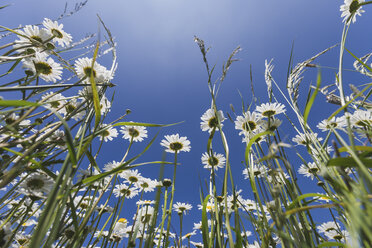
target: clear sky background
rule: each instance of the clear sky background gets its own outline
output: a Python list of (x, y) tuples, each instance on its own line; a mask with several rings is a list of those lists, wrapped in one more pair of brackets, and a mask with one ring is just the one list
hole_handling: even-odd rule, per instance
[[(243, 49), (237, 56), (241, 61), (234, 63), (222, 87), (222, 91), (217, 100), (218, 107), (225, 112), (230, 111), (229, 107), (232, 103), (240, 116), (241, 100), (238, 91), (242, 93), (245, 102), (250, 103), (252, 99), (249, 75), (249, 69), (251, 64), (256, 95), (262, 103), (267, 101), (266, 86), (264, 79), (264, 60), (274, 58), (275, 67), (272, 74), (284, 91), (291, 46), (294, 41), (294, 62), (298, 63), (335, 44), (340, 42), (343, 25), (339, 8), (343, 1), (329, 0), (181, 0), (90, 0), (84, 8), (74, 15), (62, 20), (65, 30), (72, 34), (75, 42), (89, 33), (97, 32), (97, 15), (98, 13), (116, 39), (118, 54), (118, 69), (113, 82), (117, 86), (107, 92), (108, 96), (115, 91), (115, 101), (107, 120), (114, 120), (129, 108), (133, 112), (126, 120), (154, 123), (171, 123), (186, 121), (179, 125), (163, 129), (150, 151), (140, 161), (160, 160), (163, 148), (159, 145), (163, 135), (177, 133), (188, 137), (191, 142), (191, 152), (181, 154), (178, 159), (182, 164), (178, 169), (175, 201), (190, 202), (194, 207), (190, 214), (200, 215), (195, 206), (199, 203), (199, 177), (207, 179), (208, 171), (202, 168), (200, 156), (206, 150), (208, 134), (200, 131), (200, 116), (210, 107), (210, 98), (207, 86), (207, 76), (199, 49), (193, 40), (194, 35), (204, 40), (211, 50), (208, 56), (210, 65), (216, 64), (215, 78), (220, 75), (222, 65), (233, 49), (239, 45)], [(65, 1), (35, 0), (15, 0), (0, 16), (0, 24), (9, 27), (41, 23), (44, 17), (55, 19), (63, 12)], [(370, 5), (363, 7), (366, 11), (351, 28), (346, 46), (357, 55), (361, 56), (369, 52), (372, 36), (371, 28), (372, 18)], [(230, 145), (232, 170), (237, 179), (237, 187), (243, 189), (243, 195), (246, 199), (251, 197), (248, 181), (242, 180), (241, 173), (244, 167), (241, 163), (244, 158), (244, 145), (234, 128), (233, 123), (225, 120), (225, 130)], [(128, 143), (121, 138), (106, 144), (99, 159), (103, 164), (113, 160), (120, 160)], [(316, 103), (310, 123), (315, 127), (316, 123), (328, 117), (336, 107)], [(338, 47), (316, 61), (322, 65), (336, 67), (338, 62)], [(308, 86), (316, 81), (316, 73), (308, 73), (304, 81), (300, 101), (304, 101), (307, 93)], [(333, 83), (336, 70), (322, 69), (323, 85)], [(285, 121), (281, 128), (284, 140), (290, 143), (295, 133)], [(151, 168), (140, 168), (144, 176), (157, 178), (159, 167)], [(350, 56), (346, 55), (345, 69), (352, 67)], [(185, 231), (191, 231), (193, 219), (185, 223)], [(346, 84), (353, 82), (353, 78), (345, 73)], [(97, 61), (106, 66), (110, 66), (109, 59)], [(312, 185), (304, 190), (313, 192), (321, 189), (314, 189)], [(173, 168), (167, 168), (166, 175), (170, 178)], [(75, 5), (76, 1), (69, 1), (68, 10)], [(156, 133), (157, 129), (149, 129), (150, 137)], [(145, 144), (135, 144), (137, 149), (143, 148)], [(301, 178), (306, 185), (311, 180)], [(324, 101), (325, 97), (319, 94), (319, 100)], [(168, 155), (167, 160), (172, 161), (173, 157)], [(294, 116), (289, 109), (287, 114)], [(11, 1), (1, 1), (5, 4)]]

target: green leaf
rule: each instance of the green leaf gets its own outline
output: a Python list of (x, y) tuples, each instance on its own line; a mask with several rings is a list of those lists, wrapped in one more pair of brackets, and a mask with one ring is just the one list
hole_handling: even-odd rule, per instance
[(319, 69), (318, 72), (317, 79), (316, 88), (306, 105), (304, 113), (304, 122), (306, 127), (307, 120), (312, 106), (315, 100), (316, 96), (318, 93), (320, 87), (321, 81), (321, 73)]
[[(363, 151), (372, 152), (372, 147), (366, 146), (354, 146), (354, 149), (357, 151)], [(339, 147), (339, 152), (348, 152), (348, 151), (347, 147), (341, 147), (340, 149)]]
[(169, 124), (154, 124), (148, 123), (132, 122), (119, 122), (112, 125), (113, 127), (120, 126), (137, 126), (154, 127), (167, 127), (175, 125), (182, 123), (183, 123), (183, 121), (181, 122)]
[(207, 213), (206, 209), (208, 201), (210, 197), (210, 195), (206, 195), (208, 196), (204, 199), (202, 211), (202, 225), (201, 229), (202, 231), (203, 241), (204, 247), (209, 247), (208, 240), (209, 233), (208, 222)]
[(347, 49), (345, 47), (344, 49), (351, 55), (360, 63), (371, 72), (372, 72), (372, 68), (370, 67), (361, 60), (351, 52)]
[(324, 242), (320, 244), (319, 244), (318, 248), (325, 247), (345, 247), (347, 246), (343, 243), (337, 242)]
[(30, 106), (41, 106), (40, 104), (32, 102), (21, 100), (0, 100), (0, 106), (9, 107), (13, 107)]
[(301, 195), (294, 200), (288, 207), (287, 210), (293, 209), (297, 204), (298, 203), (302, 200), (311, 197), (320, 197), (325, 198), (339, 204), (340, 202), (335, 199), (323, 194), (315, 193), (307, 193), (309, 194), (305, 194)]
[[(348, 167), (359, 167), (354, 158), (348, 157), (340, 157), (331, 159), (327, 162), (327, 166), (331, 166)], [(369, 168), (372, 168), (372, 159), (359, 158), (364, 165)]]
[[(93, 100), (95, 112), (95, 126), (96, 128), (99, 124), (101, 117), (101, 112), (100, 101), (98, 93), (97, 88), (94, 77), (93, 70), (91, 70), (90, 73), (89, 82), (90, 80), (92, 90)], [(99, 41), (97, 41), (96, 47), (94, 51), (91, 68), (94, 68), (94, 64), (96, 60), (98, 52), (99, 46)]]

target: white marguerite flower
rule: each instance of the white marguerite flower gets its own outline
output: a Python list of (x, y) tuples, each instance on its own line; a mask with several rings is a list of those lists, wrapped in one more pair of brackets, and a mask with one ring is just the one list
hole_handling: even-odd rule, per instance
[(203, 152), (201, 159), (202, 163), (206, 169), (212, 169), (217, 170), (224, 167), (226, 160), (223, 154), (213, 152), (213, 154), (211, 157), (206, 151), (204, 154)]
[(64, 106), (66, 103), (65, 97), (61, 94), (59, 93), (55, 94), (54, 92), (50, 92), (43, 95), (42, 95), (41, 99), (47, 103), (47, 106), (55, 110), (59, 113), (62, 114), (66, 114), (66, 110), (64, 107)]
[(44, 18), (43, 23), (42, 23), (49, 35), (54, 36), (53, 41), (54, 42), (56, 42), (62, 47), (68, 46), (72, 40), (72, 36), (64, 31), (63, 28), (63, 24), (58, 24), (58, 22), (57, 21), (53, 21), (47, 18)]
[(19, 184), (19, 188), (20, 192), (29, 196), (35, 196), (40, 197), (50, 192), (54, 183), (54, 181), (48, 176), (39, 172), (34, 172), (26, 177), (26, 179), (22, 181), (23, 182)]
[(72, 113), (73, 113), (71, 117), (73, 119), (76, 121), (83, 119), (86, 113), (86, 111), (82, 108), (80, 106), (80, 109), (78, 111), (74, 112), (81, 104), (81, 102), (79, 102), (77, 98), (73, 98), (69, 101), (68, 101), (66, 105), (65, 104), (66, 115)]
[(321, 141), (324, 139), (320, 137), (316, 137), (319, 135), (316, 133), (309, 133), (305, 134), (301, 133), (292, 138), (292, 141), (298, 144), (299, 145), (303, 145), (305, 146), (312, 143), (316, 140), (320, 142)]
[(141, 142), (146, 138), (148, 137), (146, 127), (142, 126), (131, 126), (127, 125), (129, 126), (122, 126), (120, 131), (123, 135), (123, 138), (128, 140), (131, 141), (137, 142)]
[(201, 117), (202, 122), (200, 123), (202, 131), (207, 131), (210, 133), (213, 129), (217, 131), (218, 131), (218, 120), (219, 120), (221, 124), (221, 129), (223, 125), (222, 123), (225, 119), (225, 118), (222, 111), (217, 111), (217, 117), (213, 109), (208, 109)]
[(263, 117), (271, 117), (278, 114), (283, 113), (286, 111), (284, 105), (280, 103), (274, 102), (276, 103), (264, 103), (259, 106), (256, 107), (256, 111)]
[(317, 229), (319, 233), (325, 233), (336, 230), (340, 230), (340, 225), (337, 223), (333, 221), (331, 221), (323, 223), (319, 226), (317, 226)]
[(92, 68), (93, 59), (85, 57), (84, 58), (80, 58), (75, 61), (75, 70), (77, 74), (77, 76), (81, 79), (85, 78), (85, 82), (89, 83), (90, 78), (91, 74), (92, 74), (96, 83), (104, 83), (112, 79), (112, 77), (110, 73), (106, 68), (95, 61)]
[(36, 75), (38, 76), (47, 82), (51, 82), (51, 81), (55, 83), (57, 80), (61, 80), (62, 70), (63, 69), (61, 65), (60, 64), (55, 62), (52, 58), (48, 57), (45, 53), (38, 53), (38, 52), (32, 57), (30, 57), (22, 60), (23, 62), (23, 67), (28, 71), (32, 72), (32, 75)]
[(189, 152), (191, 148), (189, 139), (188, 141), (187, 138), (188, 137), (179, 137), (179, 134), (175, 134), (171, 135), (165, 135), (163, 140), (161, 141), (160, 145), (166, 148), (165, 152), (173, 153), (181, 151)]
[(126, 198), (130, 198), (130, 199), (138, 195), (139, 194), (139, 190), (137, 188), (133, 187), (129, 187), (128, 185), (124, 184), (117, 184), (113, 190), (114, 195), (117, 197), (125, 196)]
[(141, 177), (141, 173), (139, 173), (137, 169), (133, 170), (124, 170), (124, 171), (120, 173), (120, 177), (126, 180), (128, 183), (133, 184), (134, 184), (141, 180), (142, 176)]
[[(344, 0), (344, 4), (340, 6), (340, 11), (342, 12), (341, 17), (344, 17), (343, 22), (349, 21), (348, 22), (352, 21), (354, 23), (356, 20), (356, 15), (362, 16), (360, 15), (364, 12), (365, 12), (360, 5), (360, 3), (365, 2), (365, 0)], [(351, 18), (350, 19), (350, 20), (347, 19)]]
[(102, 140), (103, 138), (104, 142), (111, 141), (118, 136), (118, 134), (117, 130), (110, 125), (104, 124), (101, 125), (102, 129), (104, 129), (99, 135), (99, 139)]
[(247, 133), (251, 132), (255, 132), (258, 130), (262, 129), (262, 121), (261, 116), (254, 112), (252, 112), (248, 111), (244, 113), (243, 116), (237, 116), (237, 118), (235, 122), (235, 129), (237, 130), (241, 130), (239, 134), (240, 135), (244, 135)]
[(110, 162), (106, 164), (105, 164), (103, 169), (105, 172), (110, 171), (116, 168), (120, 165), (120, 163), (115, 161), (111, 161), (113, 162)]
[(25, 52), (28, 54), (33, 54), (36, 52), (42, 52), (46, 49), (42, 47), (37, 42), (43, 43), (48, 40), (51, 36), (43, 29), (39, 29), (39, 27), (34, 25), (26, 25), (23, 29), (18, 31), (21, 35), (18, 35), (19, 40), (15, 40), (15, 44), (16, 45), (12, 46), (20, 52)]
[(306, 177), (310, 177), (312, 181), (314, 178), (315, 174), (319, 173), (320, 169), (319, 168), (314, 162), (311, 162), (306, 165), (302, 164), (299, 169), (298, 172), (300, 174), (304, 175)]
[(153, 192), (158, 185), (159, 184), (157, 180), (152, 180), (148, 178), (143, 177), (142, 176), (136, 184), (135, 184), (138, 189), (142, 189), (145, 192)]
[(176, 202), (178, 203), (174, 204), (173, 205), (173, 210), (179, 214), (179, 215), (186, 214), (186, 212), (191, 210), (192, 209), (192, 205), (187, 203)]
[(350, 121), (352, 126), (356, 128), (364, 128), (371, 127), (372, 123), (372, 112), (367, 110), (356, 110), (351, 116)]
[[(268, 169), (265, 165), (263, 165), (253, 164), (253, 175), (256, 177), (260, 178), (264, 176), (267, 173)], [(249, 169), (245, 168), (242, 173), (245, 177), (243, 178), (248, 179), (250, 178), (250, 176), (251, 167), (250, 167), (247, 168)]]
[(317, 126), (320, 130), (324, 132), (329, 131), (333, 129), (337, 129), (344, 130), (344, 129), (346, 126), (346, 122), (345, 117), (334, 117), (330, 120), (326, 119), (320, 122)]

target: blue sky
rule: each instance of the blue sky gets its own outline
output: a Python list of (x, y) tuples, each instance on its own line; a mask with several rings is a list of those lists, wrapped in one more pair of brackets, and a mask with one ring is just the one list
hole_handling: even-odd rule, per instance
[[(211, 50), (208, 56), (210, 65), (216, 64), (215, 79), (220, 75), (222, 64), (227, 58), (232, 50), (239, 45), (243, 49), (237, 56), (241, 61), (234, 63), (223, 85), (217, 104), (221, 110), (231, 112), (228, 105), (233, 104), (239, 115), (241, 102), (238, 90), (242, 93), (245, 103), (250, 103), (252, 99), (250, 90), (249, 69), (252, 64), (254, 85), (257, 97), (263, 102), (267, 101), (266, 86), (264, 79), (264, 60), (274, 58), (274, 77), (284, 90), (291, 47), (294, 41), (294, 63), (300, 62), (328, 47), (340, 42), (343, 25), (339, 9), (343, 1), (325, 0), (304, 1), (300, 0), (255, 0), (123, 0), (91, 0), (77, 14), (62, 20), (65, 30), (73, 35), (75, 42), (86, 34), (97, 31), (97, 13), (101, 17), (115, 37), (117, 44), (119, 66), (113, 82), (118, 86), (113, 89), (109, 89), (108, 94), (115, 92), (115, 101), (107, 120), (114, 120), (128, 108), (133, 111), (127, 120), (154, 123), (172, 123), (184, 121), (181, 125), (164, 128), (150, 151), (143, 157), (143, 161), (160, 160), (162, 151), (159, 143), (164, 134), (180, 133), (181, 136), (187, 136), (191, 142), (191, 152), (179, 155), (179, 159), (182, 164), (178, 169), (177, 188), (175, 201), (190, 202), (195, 207), (191, 213), (199, 215), (195, 208), (199, 201), (199, 176), (204, 179), (208, 173), (202, 168), (200, 157), (206, 149), (208, 134), (200, 131), (200, 116), (209, 108), (210, 100), (207, 84), (207, 76), (199, 49), (193, 40), (194, 35), (204, 40)], [(36, 0), (32, 1), (16, 0), (0, 17), (1, 24), (8, 27), (15, 27), (19, 25), (40, 23), (44, 17), (54, 19), (64, 10), (65, 1)], [(366, 6), (366, 13), (357, 19), (357, 23), (351, 27), (346, 47), (361, 56), (371, 51), (367, 45), (372, 43), (370, 25), (372, 18), (368, 13), (370, 6)], [(237, 178), (238, 187), (244, 188), (242, 195), (249, 196), (248, 182), (241, 180), (243, 153), (244, 146), (232, 123), (225, 121), (225, 125), (232, 156), (232, 169)], [(127, 144), (124, 140), (118, 140), (106, 145), (99, 160), (103, 163), (120, 159)], [(314, 124), (328, 117), (335, 106), (316, 104), (313, 119), (309, 122)], [(338, 47), (317, 61), (326, 66), (338, 66)], [(324, 85), (334, 82), (334, 70), (322, 69)], [(304, 83), (302, 95), (306, 97), (308, 85), (316, 80), (316, 73), (308, 73)], [(158, 168), (142, 168), (145, 176), (157, 177)], [(296, 133), (287, 131), (289, 125), (284, 123), (282, 129), (287, 135), (288, 143)], [(99, 63), (109, 66), (109, 60), (102, 59)], [(191, 230), (191, 219), (184, 230)], [(169, 167), (166, 174), (170, 177), (173, 170)], [(157, 129), (150, 129), (150, 136), (156, 133)], [(69, 9), (76, 1), (69, 1)], [(347, 72), (344, 77), (352, 82)], [(346, 56), (345, 61), (351, 61), (350, 56)], [(173, 156), (167, 156), (168, 161), (172, 161)], [(319, 99), (324, 100), (324, 96), (318, 95)], [(345, 68), (350, 68), (351, 64), (346, 64)]]

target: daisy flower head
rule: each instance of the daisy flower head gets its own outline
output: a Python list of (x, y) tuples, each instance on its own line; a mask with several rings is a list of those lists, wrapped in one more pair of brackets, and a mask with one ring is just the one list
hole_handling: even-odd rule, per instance
[(34, 56), (23, 60), (23, 68), (25, 68), (27, 73), (38, 76), (47, 82), (51, 82), (51, 81), (55, 83), (57, 80), (61, 80), (62, 70), (62, 68), (60, 64), (55, 62), (52, 58), (48, 57), (45, 53), (40, 53), (36, 52)]
[(41, 100), (44, 101), (45, 99), (45, 102), (49, 108), (51, 108), (55, 110), (59, 113), (62, 114), (66, 114), (66, 109), (63, 107), (66, 103), (65, 97), (61, 94), (60, 93), (56, 94), (54, 92), (50, 92), (43, 95), (42, 94)]
[(254, 112), (253, 112), (248, 111), (244, 113), (243, 116), (238, 116), (235, 122), (235, 129), (237, 130), (241, 130), (239, 134), (240, 135), (259, 130), (262, 128), (262, 121), (261, 116)]
[(319, 167), (313, 162), (311, 162), (306, 165), (302, 164), (299, 169), (298, 172), (300, 174), (304, 175), (306, 177), (310, 177), (312, 181), (313, 180), (315, 175), (320, 172)]
[(218, 120), (219, 120), (221, 124), (221, 129), (223, 125), (222, 123), (225, 119), (225, 118), (222, 111), (221, 110), (217, 111), (217, 117), (214, 111), (214, 109), (208, 109), (201, 117), (201, 123), (200, 123), (202, 131), (208, 131), (209, 133), (213, 131), (211, 130), (214, 130), (218, 131)]
[(104, 142), (111, 141), (118, 136), (118, 134), (117, 130), (110, 125), (104, 124), (101, 126), (103, 131), (99, 134), (99, 139), (102, 141), (103, 138)]
[(15, 40), (15, 44), (16, 45), (12, 46), (20, 52), (25, 52), (28, 54), (33, 54), (36, 52), (41, 52), (45, 49), (39, 46), (41, 45), (37, 42), (43, 43), (50, 38), (50, 35), (43, 29), (39, 29), (39, 27), (38, 26), (30, 25), (26, 25), (23, 29), (18, 31), (22, 36), (18, 35), (19, 40)]
[(201, 159), (202, 163), (206, 169), (212, 169), (217, 170), (224, 167), (226, 160), (223, 154), (217, 153), (215, 151), (211, 157), (206, 151), (204, 154), (203, 152)]
[(337, 223), (333, 221), (328, 221), (330, 222), (326, 222), (317, 227), (319, 233), (326, 233), (331, 231), (335, 231), (340, 229), (340, 225)]
[(163, 140), (161, 141), (160, 145), (166, 148), (165, 152), (174, 153), (181, 151), (189, 152), (191, 148), (189, 139), (188, 141), (187, 138), (188, 137), (179, 137), (179, 134), (175, 134), (171, 135), (165, 135)]
[(120, 131), (123, 135), (123, 138), (128, 140), (131, 141), (138, 142), (142, 142), (144, 139), (148, 137), (146, 127), (142, 126), (122, 126)]
[(120, 173), (120, 177), (124, 179), (129, 183), (132, 184), (136, 183), (142, 179), (141, 173), (139, 173), (137, 169), (135, 170), (124, 170), (124, 171)]
[(280, 103), (274, 102), (276, 103), (264, 103), (259, 106), (256, 107), (256, 111), (263, 117), (271, 117), (278, 114), (283, 113), (286, 111), (284, 105)]
[(282, 121), (276, 118), (272, 118), (268, 121), (264, 121), (262, 126), (263, 128), (263, 130), (268, 131), (274, 132), (282, 123)]
[(111, 79), (112, 79), (111, 75), (108, 73), (106, 68), (95, 61), (92, 68), (92, 65), (93, 59), (92, 59), (85, 57), (84, 58), (80, 58), (75, 61), (75, 70), (77, 74), (77, 76), (81, 79), (85, 78), (85, 82), (89, 83), (90, 78), (91, 74), (92, 74), (96, 83), (103, 83)]
[(66, 114), (70, 114), (73, 113), (70, 117), (76, 121), (77, 121), (84, 118), (86, 112), (84, 109), (80, 108), (77, 110), (76, 110), (81, 104), (81, 102), (76, 98), (74, 98), (67, 102), (67, 103), (65, 106)]
[(292, 141), (298, 144), (299, 145), (304, 145), (304, 146), (308, 145), (312, 143), (316, 140), (319, 142), (323, 140), (324, 139), (320, 137), (316, 137), (319, 135), (316, 133), (309, 133), (305, 134), (301, 133), (292, 138)]
[(158, 185), (159, 184), (157, 180), (152, 180), (148, 178), (143, 177), (142, 176), (136, 184), (136, 187), (143, 190), (145, 192), (153, 192)]
[(261, 165), (253, 164), (253, 168), (249, 167), (248, 169), (246, 168), (243, 170), (242, 174), (244, 175), (244, 179), (249, 179), (250, 177), (251, 170), (253, 169), (253, 175), (258, 178), (260, 178), (264, 176), (268, 171), (268, 169), (265, 165)]
[(356, 15), (361, 16), (362, 13), (365, 12), (360, 5), (363, 2), (365, 2), (365, 0), (344, 0), (344, 4), (340, 6), (340, 11), (342, 12), (341, 17), (344, 17), (343, 22), (348, 22), (352, 21), (354, 24), (356, 20)]
[(116, 168), (120, 165), (120, 162), (119, 162), (114, 161), (110, 162), (106, 164), (105, 164), (103, 169), (105, 172), (110, 171)]
[(125, 197), (130, 199), (138, 195), (139, 194), (139, 190), (133, 187), (130, 188), (128, 185), (124, 184), (117, 184), (113, 190), (114, 195), (117, 197), (125, 196)]
[(372, 123), (372, 112), (367, 110), (356, 110), (351, 116), (350, 120), (351, 124), (354, 128), (366, 128), (371, 127)]
[(63, 24), (58, 24), (58, 22), (57, 21), (53, 21), (47, 18), (44, 18), (43, 23), (42, 23), (45, 28), (45, 29), (49, 35), (53, 36), (53, 42), (56, 42), (62, 47), (68, 46), (72, 40), (72, 36), (64, 31), (63, 28)]
[(270, 93), (272, 90), (272, 78), (271, 73), (274, 68), (274, 64), (273, 66), (272, 63), (273, 59), (272, 58), (269, 62), (269, 64), (265, 58), (265, 81), (267, 85), (267, 90), (269, 94), (269, 98), (270, 97)]
[(179, 215), (183, 215), (184, 213), (187, 214), (184, 212), (190, 211), (192, 209), (192, 205), (190, 204), (178, 202), (175, 204), (173, 204), (173, 210), (179, 214)]
[(317, 126), (317, 128), (324, 132), (325, 132), (329, 131), (333, 129), (337, 129), (344, 130), (344, 129), (346, 126), (346, 122), (345, 117), (334, 117), (330, 120), (326, 119), (320, 122)]
[(20, 192), (29, 196), (35, 196), (39, 197), (49, 193), (51, 190), (54, 183), (54, 181), (48, 176), (44, 174), (37, 172), (35, 172), (31, 174), (19, 185), (20, 191)]

